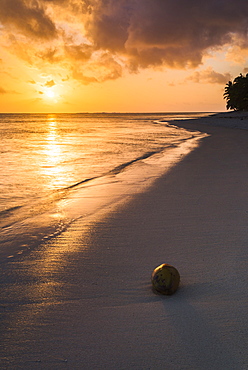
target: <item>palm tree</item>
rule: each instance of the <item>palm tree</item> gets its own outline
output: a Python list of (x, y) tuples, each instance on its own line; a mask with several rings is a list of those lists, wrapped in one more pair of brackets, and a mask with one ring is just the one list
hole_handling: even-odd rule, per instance
[(234, 98), (232, 90), (233, 90), (233, 84), (230, 80), (226, 85), (225, 87), (224, 98), (227, 102), (226, 101), (226, 106), (227, 110), (230, 109), (235, 109)]
[(248, 111), (248, 75), (247, 73), (245, 77), (241, 74), (235, 78), (233, 82), (229, 81), (226, 85), (225, 87), (224, 98), (227, 101), (226, 106), (227, 109), (239, 110)]

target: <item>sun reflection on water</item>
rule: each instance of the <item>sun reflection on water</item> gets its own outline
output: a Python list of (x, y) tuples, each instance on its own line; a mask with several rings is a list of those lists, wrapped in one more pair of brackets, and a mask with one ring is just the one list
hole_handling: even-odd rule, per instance
[(50, 189), (57, 189), (66, 186), (68, 179), (68, 172), (66, 172), (63, 163), (65, 160), (66, 154), (63, 150), (63, 143), (60, 136), (59, 131), (58, 123), (55, 115), (50, 115), (47, 120), (47, 132), (43, 149), (42, 168), (41, 166), (42, 178), (46, 178), (45, 182), (45, 186)]
[(49, 126), (48, 127), (49, 129), (47, 137), (47, 142), (45, 146), (45, 154), (47, 157), (47, 162), (49, 162), (52, 167), (56, 166), (60, 162), (62, 153), (61, 152), (61, 147), (59, 142), (59, 138), (57, 132), (57, 123), (55, 119), (51, 118), (50, 118), (48, 122)]

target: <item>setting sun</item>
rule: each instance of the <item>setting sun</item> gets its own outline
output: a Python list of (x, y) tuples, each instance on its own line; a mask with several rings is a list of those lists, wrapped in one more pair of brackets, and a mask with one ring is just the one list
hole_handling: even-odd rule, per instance
[(44, 99), (47, 103), (53, 104), (54, 103), (58, 103), (58, 102), (60, 99), (60, 97), (58, 93), (58, 89), (57, 91), (53, 89), (49, 88), (48, 88), (46, 89), (45, 89), (42, 95), (43, 95)]
[(50, 98), (54, 98), (55, 96), (55, 95), (54, 91), (49, 90), (45, 92), (45, 95)]

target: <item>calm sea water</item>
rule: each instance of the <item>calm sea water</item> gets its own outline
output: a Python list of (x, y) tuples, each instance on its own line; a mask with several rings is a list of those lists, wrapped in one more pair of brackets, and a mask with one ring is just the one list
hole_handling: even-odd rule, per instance
[(0, 114), (0, 132), (1, 138), (0, 157), (0, 227), (4, 229), (25, 218), (30, 214), (30, 210), (36, 207), (36, 211), (42, 213), (44, 199), (64, 189), (74, 188), (94, 178), (100, 178), (109, 173), (115, 174), (123, 170), (133, 163), (160, 152), (172, 145), (177, 145), (191, 136), (189, 132), (170, 127), (163, 121), (177, 119), (196, 118), (207, 114), (201, 113), (162, 113), (160, 114)]

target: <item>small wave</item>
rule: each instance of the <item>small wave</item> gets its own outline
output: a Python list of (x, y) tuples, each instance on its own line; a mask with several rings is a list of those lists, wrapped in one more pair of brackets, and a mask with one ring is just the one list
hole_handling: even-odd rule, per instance
[(103, 177), (101, 176), (94, 176), (96, 177), (87, 178), (83, 180), (69, 186), (65, 188), (57, 190), (59, 191), (64, 190), (68, 190), (76, 187), (83, 184), (93, 180), (97, 178)]
[(13, 206), (15, 207), (11, 207), (7, 209), (0, 211), (0, 218), (3, 217), (5, 217), (10, 214), (23, 207), (21, 206)]
[(155, 154), (159, 153), (161, 151), (150, 151), (134, 159), (121, 164), (115, 167), (102, 175), (84, 179), (78, 182), (61, 189), (58, 189), (57, 192), (69, 190), (81, 185), (82, 185), (93, 180), (95, 180), (103, 177), (109, 175), (116, 175), (124, 170), (129, 166), (139, 161), (146, 159)]
[(108, 174), (117, 174), (124, 170), (125, 169), (129, 166), (138, 161), (146, 159), (153, 155), (158, 153), (158, 151), (150, 151), (152, 152), (148, 152), (141, 156), (137, 158), (130, 161), (129, 161), (117, 166), (113, 169), (108, 172)]
[(157, 120), (153, 121), (153, 124), (161, 124), (161, 121), (160, 120)]
[[(67, 196), (70, 191), (74, 190), (82, 185), (89, 183), (94, 180), (100, 179), (106, 176), (116, 175), (123, 171), (133, 164), (148, 158), (152, 156), (161, 152), (164, 148), (158, 151), (151, 151), (147, 152), (140, 156), (129, 161), (123, 163), (100, 175), (84, 179), (66, 187), (54, 190), (38, 198), (30, 199), (28, 203), (24, 204), (4, 210), (0, 214), (0, 228), (4, 229), (9, 227), (17, 222), (22, 221), (26, 219), (43, 213), (47, 211), (54, 206), (55, 202), (56, 202)], [(170, 145), (167, 147), (172, 147), (175, 145)]]

